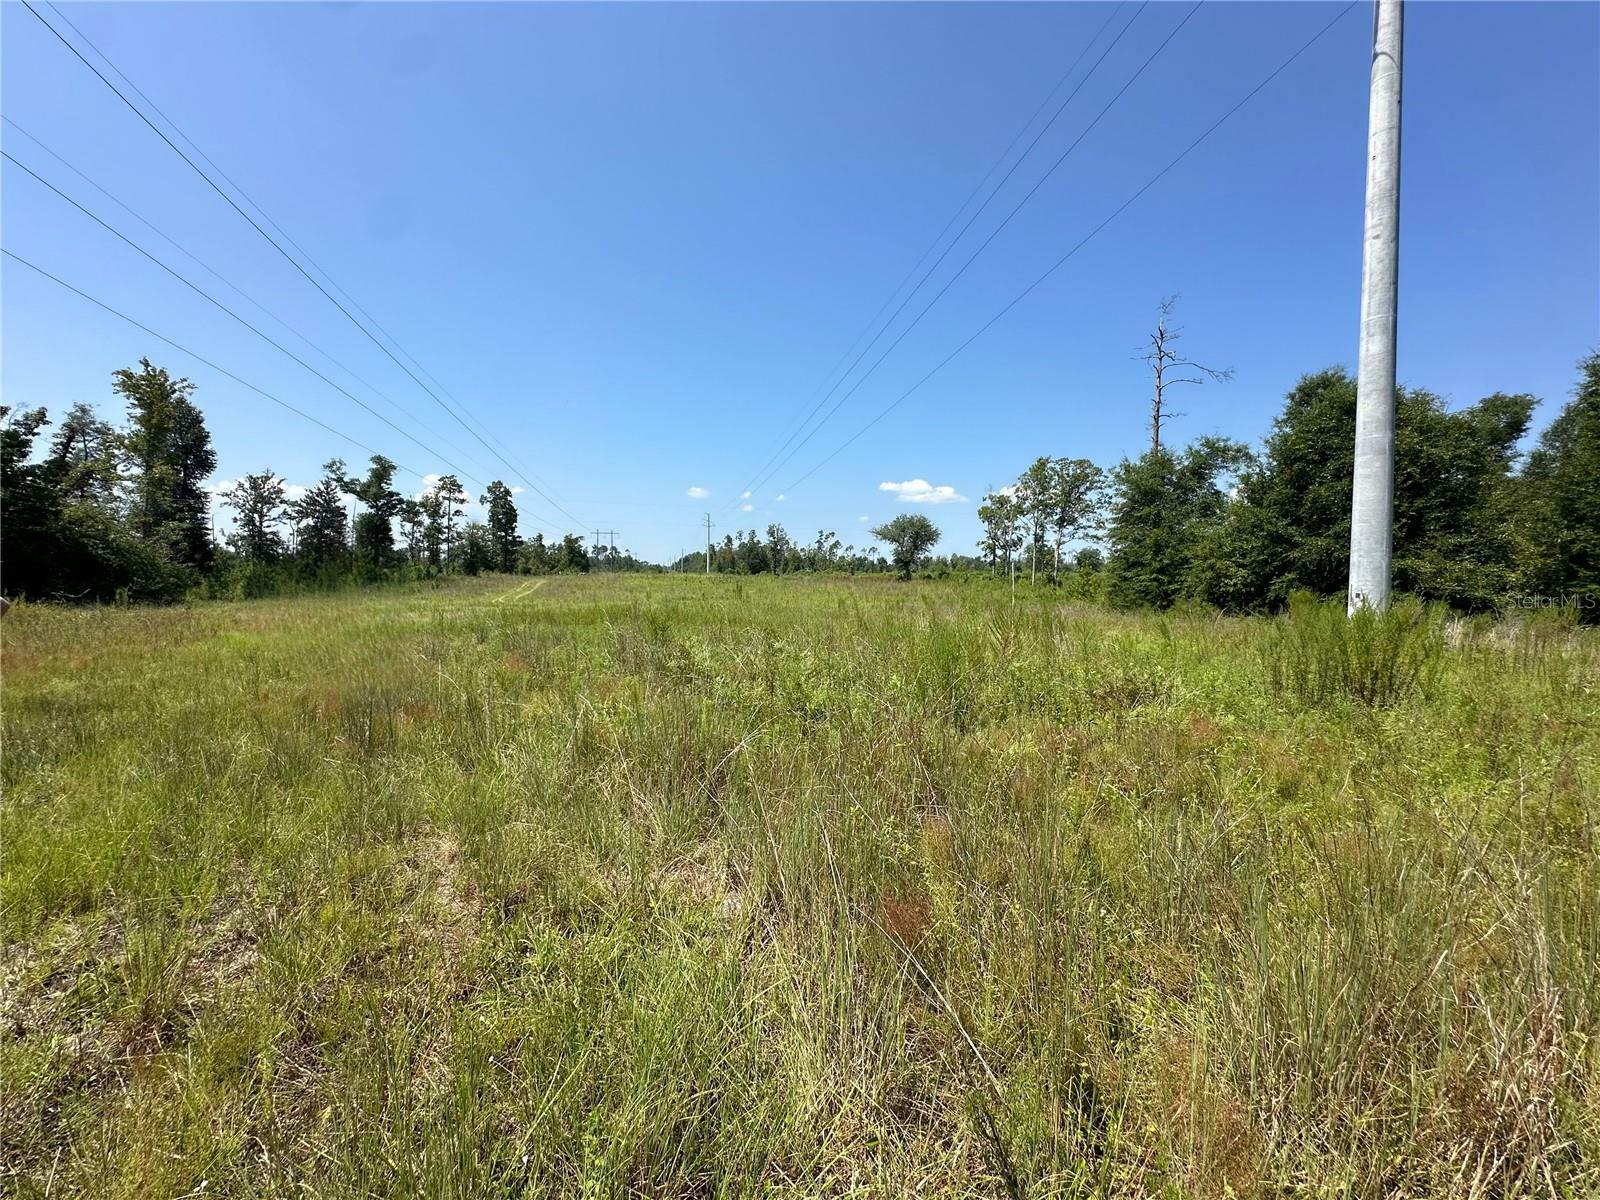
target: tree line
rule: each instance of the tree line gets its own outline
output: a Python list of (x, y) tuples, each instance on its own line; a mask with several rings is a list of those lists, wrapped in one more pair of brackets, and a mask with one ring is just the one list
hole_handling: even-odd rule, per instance
[[(230, 534), (214, 537), (207, 485), (218, 461), (191, 383), (145, 361), (114, 373), (113, 389), (127, 406), (120, 429), (79, 403), (50, 432), (45, 409), (0, 410), (0, 571), (8, 594), (71, 600), (173, 600), (195, 593), (245, 597), (296, 588), (457, 573), (538, 573), (660, 569), (603, 545), (588, 549), (577, 535), (521, 537), (513, 490), (497, 479), (481, 494), (485, 520), (464, 519), (471, 498), (455, 475), (443, 475), (414, 498), (395, 489), (396, 463), (377, 454), (360, 471), (331, 459), (318, 483), (295, 496), (271, 470), (245, 475), (217, 496), (234, 517)], [(1348, 561), (1356, 382), (1342, 367), (1305, 375), (1291, 391), (1260, 452), (1227, 438), (1203, 437), (1177, 448), (1161, 437), (1174, 415), (1165, 405), (1165, 389), (1229, 377), (1177, 355), (1167, 304), (1148, 357), (1157, 379), (1148, 450), (1107, 470), (1084, 458), (1040, 456), (1011, 485), (986, 494), (977, 510), (984, 530), (976, 556), (928, 557), (941, 532), (921, 514), (904, 514), (870, 532), (888, 551), (845, 544), (833, 530), (800, 544), (780, 524), (728, 534), (710, 548), (711, 571), (737, 574), (985, 572), (1062, 586), (1121, 605), (1162, 608), (1197, 601), (1235, 612), (1280, 608), (1292, 592), (1343, 593)], [(1394, 566), (1396, 589), (1467, 611), (1490, 611), (1512, 604), (1568, 604), (1587, 621), (1600, 621), (1600, 363), (1599, 351), (1582, 359), (1574, 395), (1524, 458), (1519, 451), (1537, 401), (1531, 395), (1497, 393), (1456, 411), (1424, 389), (1397, 388)], [(704, 572), (707, 555), (694, 550), (668, 569)]]
[[(1161, 441), (1162, 428), (1171, 415), (1154, 404), (1151, 449), (1106, 471), (1083, 459), (1039, 458), (1010, 486), (986, 495), (978, 510), (985, 532), (979, 545), (991, 571), (1061, 581), (1063, 547), (1084, 542), (1069, 566), (1099, 575), (1099, 589), (1113, 604), (1161, 608), (1192, 600), (1234, 612), (1276, 609), (1299, 589), (1332, 596), (1344, 592), (1348, 567), (1357, 381), (1341, 367), (1304, 376), (1290, 392), (1260, 453), (1235, 440), (1204, 436), (1178, 449)], [(1455, 411), (1422, 388), (1397, 388), (1394, 571), (1396, 589), (1471, 613), (1520, 604), (1570, 604), (1586, 621), (1600, 620), (1600, 352), (1582, 359), (1574, 394), (1524, 459), (1519, 450), (1538, 400), (1528, 394), (1494, 394)]]
[(234, 530), (221, 538), (214, 536), (207, 483), (218, 461), (191, 383), (145, 361), (113, 374), (113, 391), (126, 403), (126, 424), (119, 428), (100, 418), (88, 404), (75, 404), (46, 439), (50, 421), (46, 409), (0, 410), (0, 570), (7, 594), (70, 600), (172, 601), (197, 592), (230, 596), (262, 595), (281, 590), (452, 573), (538, 573), (643, 567), (633, 556), (598, 547), (593, 555), (578, 536), (522, 538), (512, 489), (497, 479), (482, 493), (485, 521), (464, 519), (471, 498), (455, 475), (440, 476), (420, 496), (408, 497), (393, 487), (398, 465), (378, 454), (359, 472), (337, 459), (328, 462), (318, 483), (291, 499), (285, 479), (268, 470), (245, 475), (217, 495), (221, 506), (232, 511)]

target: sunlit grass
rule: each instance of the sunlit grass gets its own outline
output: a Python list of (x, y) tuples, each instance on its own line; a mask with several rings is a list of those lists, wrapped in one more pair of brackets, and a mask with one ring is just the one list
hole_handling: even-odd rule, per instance
[(1312, 608), (1283, 621), (1121, 615), (983, 584), (557, 576), (170, 610), (15, 609), (4, 621), (4, 986), (0, 1089), (5, 1189), (15, 1195), (621, 1196), (1589, 1196), (1600, 1192), (1600, 868), (1596, 861), (1600, 645), (1558, 624), (1460, 625), (1416, 611), (1353, 634)]

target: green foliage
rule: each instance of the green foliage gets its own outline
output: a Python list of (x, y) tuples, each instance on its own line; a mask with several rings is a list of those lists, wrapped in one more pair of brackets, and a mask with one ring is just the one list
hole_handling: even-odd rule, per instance
[[(371, 457), (368, 474), (360, 479), (344, 475), (341, 463), (337, 466), (341, 490), (357, 499), (366, 508), (354, 519), (353, 540), (355, 553), (366, 567), (381, 569), (392, 565), (396, 559), (392, 523), (406, 511), (408, 501), (391, 486), (398, 466), (382, 454)], [(330, 473), (336, 464), (329, 464)]]
[(1176, 454), (1166, 447), (1153, 448), (1136, 460), (1124, 460), (1113, 473), (1115, 493), (1108, 533), (1111, 550), (1107, 573), (1107, 594), (1113, 603), (1126, 607), (1167, 607), (1191, 591), (1209, 545), (1214, 541), (1229, 501), (1223, 485), (1227, 476), (1243, 469), (1252, 461), (1247, 448), (1223, 438), (1203, 438)]
[(209, 498), (204, 485), (215, 469), (217, 460), (202, 414), (190, 399), (195, 386), (184, 378), (175, 379), (143, 358), (138, 372), (126, 369), (115, 371), (113, 389), (128, 402), (129, 426), (122, 439), (123, 454), (133, 470), (129, 518), (139, 536), (167, 547), (175, 561), (201, 574), (210, 568), (214, 552), (209, 530)]
[(235, 511), (236, 529), (230, 540), (231, 547), (242, 557), (258, 564), (276, 563), (286, 551), (283, 539), (277, 528), (284, 516), (286, 506), (285, 483), (270, 471), (243, 475), (221, 495), (222, 505)]
[(1580, 361), (1580, 379), (1571, 401), (1545, 430), (1527, 463), (1516, 500), (1523, 513), (1523, 589), (1549, 602), (1566, 602), (1577, 608), (1583, 621), (1600, 623), (1600, 351)]
[(343, 464), (336, 459), (325, 465), (325, 477), (303, 496), (288, 505), (288, 514), (294, 529), (298, 557), (313, 573), (335, 569), (345, 562), (349, 551), (348, 528), (342, 488)]
[[(1591, 799), (1600, 783), (1597, 635), (1552, 623), (1456, 622), (1421, 686), (1373, 708), (1338, 689), (1311, 709), (1266, 685), (1265, 646), (1299, 620), (1116, 612), (1072, 603), (1061, 589), (1012, 589), (958, 576), (937, 585), (834, 578), (458, 577), (336, 595), (158, 609), (17, 605), (5, 619), (0, 891), (6, 938), (0, 1104), (6, 1194), (22, 1196), (702, 1196), (995, 1198), (1454, 1197), (1505, 1200), (1594, 1196), (1600, 1186), (1600, 975), (1594, 969), (1600, 893)], [(1318, 638), (1347, 625), (1327, 609)]]
[(1022, 546), (1021, 517), (1022, 503), (1011, 490), (987, 493), (976, 512), (985, 527), (985, 535), (978, 545), (989, 560), (991, 569), (1003, 564), (1006, 574), (1010, 574), (1014, 554)]
[(926, 516), (919, 514), (902, 514), (872, 530), (873, 537), (892, 546), (892, 559), (903, 580), (911, 577), (912, 572), (929, 549), (938, 542), (941, 533)]
[(480, 502), (487, 506), (487, 531), (490, 538), (494, 569), (507, 573), (517, 570), (517, 559), (520, 540), (517, 532), (518, 516), (511, 489), (499, 479), (490, 483)]
[(498, 569), (500, 562), (500, 549), (489, 527), (482, 522), (470, 521), (463, 526), (460, 535), (460, 569), (465, 575), (474, 576)]
[(1322, 601), (1310, 593), (1301, 591), (1290, 598), (1287, 614), (1272, 623), (1262, 648), (1267, 679), (1274, 693), (1311, 707), (1348, 702), (1372, 708), (1392, 706), (1426, 688), (1440, 668), (1443, 650), (1442, 615), (1412, 597), (1403, 597), (1381, 614), (1364, 606), (1347, 616), (1344, 603)]
[[(1329, 596), (1344, 593), (1348, 568), (1356, 383), (1342, 368), (1304, 377), (1289, 394), (1259, 464), (1241, 475), (1238, 497), (1195, 579), (1195, 593), (1228, 609), (1282, 607), (1291, 592), (1302, 589)], [(1518, 441), (1526, 431), (1534, 403), (1532, 397), (1493, 395), (1468, 408), (1450, 413), (1432, 393), (1411, 389), (1397, 390), (1394, 568), (1396, 588), (1471, 611), (1491, 608), (1512, 584), (1514, 562), (1512, 473)]]

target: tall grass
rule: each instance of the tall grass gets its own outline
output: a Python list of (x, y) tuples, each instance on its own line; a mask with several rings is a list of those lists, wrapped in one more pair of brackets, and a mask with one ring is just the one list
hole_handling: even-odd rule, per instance
[(1387, 707), (1426, 689), (1438, 672), (1444, 641), (1445, 611), (1404, 597), (1381, 613), (1365, 607), (1347, 616), (1343, 604), (1319, 600), (1305, 592), (1292, 596), (1286, 616), (1271, 623), (1263, 650), (1272, 689), (1305, 705), (1320, 706), (1342, 701), (1370, 707)]
[(4, 624), (0, 1129), (5, 1192), (20, 1196), (543, 1196), (1582, 1197), (1600, 1192), (1600, 878), (1595, 841), (1600, 652), (1588, 631), (1485, 624), (1444, 628), (1433, 614), (1402, 610), (1364, 624), (1302, 603), (1280, 621), (1115, 615), (1051, 595), (929, 583), (608, 578), (495, 581), (173, 610), (16, 610)]

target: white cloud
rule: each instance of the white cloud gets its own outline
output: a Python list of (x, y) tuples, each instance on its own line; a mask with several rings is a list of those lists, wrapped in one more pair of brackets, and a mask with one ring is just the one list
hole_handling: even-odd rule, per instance
[(952, 485), (932, 485), (924, 479), (913, 479), (897, 483), (885, 481), (879, 484), (879, 490), (894, 494), (904, 503), (921, 504), (965, 503), (968, 498), (957, 493)]
[[(214, 496), (220, 497), (234, 488), (238, 481), (227, 479), (217, 479), (203, 485), (205, 491)], [(284, 482), (284, 496), (287, 501), (295, 501), (305, 496), (310, 489), (307, 485), (291, 484)]]
[(747, 512), (753, 511), (753, 505), (749, 503), (745, 503), (740, 506), (740, 511)]
[(866, 515), (858, 516), (857, 521), (862, 524), (869, 523), (870, 517)]
[(1019, 485), (1015, 483), (1000, 488), (996, 494), (1001, 496), (1012, 497), (1016, 496), (1019, 490)]
[(514, 486), (510, 488), (511, 495), (518, 495), (523, 493), (526, 489), (521, 486)]
[(784, 502), (787, 498), (785, 494), (780, 494), (775, 497), (775, 502)]
[(692, 486), (687, 489), (686, 493), (689, 497), (699, 499), (708, 497), (710, 493), (708, 489), (698, 486)]
[(749, 499), (752, 494), (749, 490), (746, 490), (741, 493), (741, 499)]
[[(442, 477), (441, 473), (429, 473), (420, 477), (424, 486), (422, 490), (414, 494), (413, 499), (420, 500), (434, 489)], [(463, 488), (457, 495), (457, 501), (468, 506), (476, 506), (476, 499)]]

